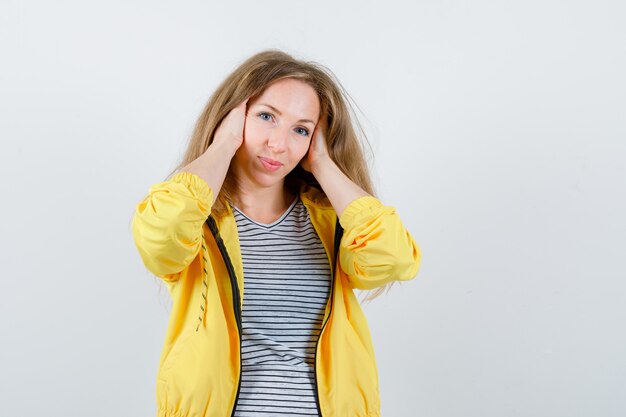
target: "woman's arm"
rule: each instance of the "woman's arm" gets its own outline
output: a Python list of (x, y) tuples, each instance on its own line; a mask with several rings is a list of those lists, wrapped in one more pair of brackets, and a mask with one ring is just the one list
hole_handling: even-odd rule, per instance
[(344, 230), (339, 253), (340, 268), (347, 274), (349, 283), (354, 288), (368, 290), (376, 288), (395, 280), (408, 280), (416, 277), (421, 261), (421, 250), (403, 224), (394, 207), (384, 205), (376, 198), (370, 195), (349, 179), (329, 157), (324, 138), (326, 127), (323, 117), (316, 127), (306, 159), (301, 162), (304, 168), (311, 171), (321, 186), (339, 217), (340, 223)]
[(179, 171), (186, 172), (195, 174), (204, 180), (212, 190), (218, 190), (212, 193), (213, 198), (210, 205), (214, 204), (225, 179), (231, 160), (238, 148), (224, 141), (214, 141), (202, 155)]
[(162, 182), (151, 187), (147, 196), (137, 205), (132, 222), (132, 231), (135, 243), (145, 266), (154, 274), (169, 282), (177, 281), (182, 271), (190, 264), (200, 251), (203, 238), (203, 225), (207, 218), (223, 184), (231, 159), (242, 142), (247, 99), (228, 113), (217, 129), (212, 143), (202, 155), (184, 167), (168, 181)]
[(213, 199), (213, 191), (204, 180), (195, 174), (188, 172), (179, 172), (169, 180), (153, 185), (144, 199), (136, 207), (132, 222), (132, 231), (135, 243), (144, 264), (149, 271), (167, 282), (177, 281), (182, 271), (191, 263), (201, 249), (203, 234), (202, 226), (210, 213)]
[(230, 111), (217, 128), (215, 133), (213, 142), (201, 156), (186, 166), (181, 169), (181, 171), (194, 173), (203, 179), (209, 186), (214, 191), (212, 204), (215, 202), (225, 179), (231, 160), (243, 142), (247, 104), (248, 98)]
[(330, 158), (323, 158), (312, 167), (312, 172), (318, 182), (329, 199), (338, 216), (340, 217), (348, 205), (353, 201), (360, 197), (369, 196), (369, 194), (348, 178)]
[(373, 196), (364, 196), (352, 201), (346, 208), (339, 219), (344, 230), (339, 253), (340, 266), (347, 275), (351, 286), (358, 289), (369, 290), (382, 286), (392, 281), (402, 281), (409, 280), (415, 277), (421, 264), (421, 250), (409, 232), (404, 226), (394, 207), (385, 205)]
[(339, 262), (353, 288), (369, 290), (382, 286), (394, 280), (409, 280), (416, 276), (421, 260), (421, 250), (403, 224), (394, 207), (384, 205), (376, 198), (368, 194), (346, 176), (329, 158), (314, 167), (314, 174), (334, 208), (344, 229), (339, 256)]

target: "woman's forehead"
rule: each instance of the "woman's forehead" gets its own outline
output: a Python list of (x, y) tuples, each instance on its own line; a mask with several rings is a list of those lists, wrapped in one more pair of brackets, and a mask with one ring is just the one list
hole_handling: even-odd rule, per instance
[(319, 118), (320, 105), (318, 96), (315, 90), (309, 85), (303, 82), (296, 80), (287, 79), (281, 80), (268, 86), (264, 91), (250, 103), (254, 106), (266, 106), (281, 115), (286, 115), (290, 117), (302, 119), (315, 120)]

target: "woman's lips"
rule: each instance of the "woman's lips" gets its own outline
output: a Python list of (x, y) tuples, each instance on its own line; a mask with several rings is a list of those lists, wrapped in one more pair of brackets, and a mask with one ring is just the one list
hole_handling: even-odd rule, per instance
[(262, 164), (267, 170), (272, 172), (278, 170), (282, 165), (284, 165), (279, 162), (267, 158), (259, 157), (259, 160), (260, 158)]
[(260, 157), (260, 159), (265, 161), (269, 164), (277, 166), (282, 166), (283, 164), (279, 162), (268, 158)]

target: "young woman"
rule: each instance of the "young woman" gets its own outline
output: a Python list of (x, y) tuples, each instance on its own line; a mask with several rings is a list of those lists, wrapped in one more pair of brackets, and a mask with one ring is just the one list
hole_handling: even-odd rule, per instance
[(160, 360), (156, 386), (158, 416), (349, 416), (353, 417), (380, 416), (380, 406), (377, 367), (368, 324), (353, 291), (377, 289), (376, 295), (395, 281), (412, 279), (417, 274), (422, 254), (393, 207), (385, 205), (374, 196), (365, 159), (349, 113), (347, 96), (328, 70), (318, 64), (298, 60), (280, 50), (266, 50), (247, 59), (216, 89), (199, 118), (183, 161), (167, 180), (151, 187), (147, 195), (136, 207), (132, 223), (133, 237), (145, 267), (166, 283), (173, 305)]

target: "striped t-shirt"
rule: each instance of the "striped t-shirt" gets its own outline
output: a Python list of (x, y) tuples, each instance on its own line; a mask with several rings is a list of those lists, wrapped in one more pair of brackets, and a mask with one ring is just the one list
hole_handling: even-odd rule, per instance
[(249, 218), (237, 208), (233, 207), (240, 242), (244, 273), (244, 287), (242, 317), (242, 372), (241, 387), (234, 414), (238, 417), (267, 416), (318, 416), (316, 398), (314, 363), (316, 343), (320, 332), (330, 288), (330, 270), (329, 261), (321, 241), (311, 223), (308, 212), (298, 196), (284, 214), (271, 224), (262, 224)]

